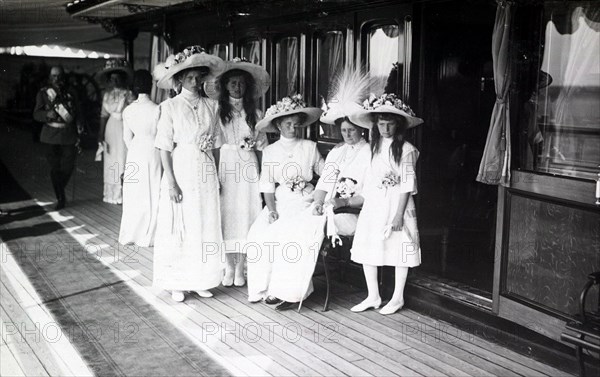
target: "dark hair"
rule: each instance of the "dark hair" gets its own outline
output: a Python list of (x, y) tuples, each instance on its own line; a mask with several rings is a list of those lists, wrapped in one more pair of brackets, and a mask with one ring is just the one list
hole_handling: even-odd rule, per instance
[(348, 116), (344, 116), (344, 117), (337, 118), (334, 122), (335, 125), (339, 127), (341, 127), (342, 123), (346, 122), (350, 124), (356, 128), (358, 132), (362, 134), (362, 128), (350, 120)]
[(152, 76), (148, 70), (140, 69), (142, 70), (136, 70), (133, 77), (133, 90), (134, 94), (138, 95), (143, 93), (148, 95), (151, 91), (152, 87)]
[(404, 141), (404, 134), (407, 128), (407, 123), (404, 118), (398, 115), (389, 113), (374, 113), (370, 115), (373, 125), (371, 133), (371, 139), (370, 146), (372, 154), (372, 158), (378, 153), (380, 152), (381, 144), (380, 146), (381, 135), (377, 126), (378, 120), (391, 121), (395, 121), (398, 126), (395, 132), (390, 150), (393, 159), (398, 165), (401, 160)]
[(253, 131), (257, 122), (256, 111), (256, 103), (253, 96), (256, 84), (252, 75), (244, 70), (234, 69), (224, 73), (219, 79), (220, 92), (219, 95), (219, 113), (221, 121), (225, 124), (232, 120), (233, 107), (231, 106), (229, 98), (230, 94), (226, 88), (229, 80), (234, 77), (243, 77), (246, 85), (246, 89), (243, 98), (243, 107), (246, 114), (246, 122)]
[(128, 85), (128, 78), (126, 73), (122, 71), (117, 70), (109, 73), (108, 73), (106, 77), (107, 81), (109, 81), (111, 76), (113, 75), (117, 75), (119, 78), (119, 84), (120, 84), (122, 88), (126, 88)]
[(279, 117), (276, 118), (271, 121), (273, 125), (279, 128), (282, 122), (287, 118), (293, 117), (294, 116), (298, 116), (299, 118), (300, 123), (303, 124), (305, 123), (308, 117), (307, 114), (300, 112), (301, 113), (289, 114), (291, 115), (286, 115)]

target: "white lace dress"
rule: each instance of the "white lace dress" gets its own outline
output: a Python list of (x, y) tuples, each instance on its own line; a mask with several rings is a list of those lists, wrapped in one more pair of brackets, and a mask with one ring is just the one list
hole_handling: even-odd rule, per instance
[[(357, 263), (375, 266), (415, 267), (421, 264), (421, 254), (415, 204), (412, 196), (417, 194), (416, 163), (419, 155), (418, 150), (411, 144), (405, 141), (402, 151), (402, 157), (399, 164), (394, 161), (390, 153), (391, 139), (381, 138), (381, 151), (372, 158), (369, 168), (366, 174), (363, 190), (364, 204), (358, 220), (351, 253), (351, 259)], [(401, 193), (411, 193), (403, 217), (404, 225), (402, 230), (397, 232), (386, 232), (396, 213), (400, 199)], [(390, 173), (399, 177), (399, 184), (386, 188), (381, 184), (383, 177)], [(364, 151), (370, 159), (370, 150)], [(366, 159), (359, 155), (359, 159)]]
[(104, 149), (103, 158), (103, 170), (104, 178), (103, 201), (112, 204), (122, 204), (122, 191), (121, 176), (124, 172), (127, 150), (126, 146), (123, 139), (123, 126), (122, 113), (125, 107), (133, 101), (133, 95), (128, 89), (114, 88), (104, 94), (102, 104), (101, 117), (108, 118), (105, 130), (104, 139), (108, 147)]
[(155, 147), (172, 152), (173, 169), (177, 183), (182, 191), (183, 199), (179, 204), (170, 200), (168, 182), (164, 174), (161, 185), (157, 228), (154, 250), (154, 268), (153, 285), (168, 290), (178, 290), (187, 291), (206, 290), (220, 285), (223, 276), (224, 262), (221, 253), (221, 245), (222, 241), (218, 179), (215, 162), (211, 150), (202, 150), (207, 137), (213, 137), (215, 149), (221, 146), (221, 134), (217, 112), (217, 102), (206, 98), (202, 98), (184, 89), (182, 93), (161, 103)]
[(262, 168), (260, 180), (260, 191), (264, 193), (274, 193), (279, 219), (272, 224), (268, 222), (269, 211), (267, 207), (263, 209), (249, 231), (247, 252), (249, 300), (253, 301), (267, 295), (272, 295), (289, 302), (297, 302), (308, 296), (312, 291), (311, 280), (319, 250), (314, 240), (323, 237), (323, 218), (311, 215), (310, 208), (314, 188), (308, 183), (303, 190), (291, 190), (287, 183), (295, 177), (301, 177), (305, 182), (311, 182), (314, 173), (321, 174), (324, 162), (317, 149), (316, 143), (308, 140), (296, 139), (282, 139), (266, 147), (263, 152)]
[[(355, 196), (361, 194), (361, 190), (364, 183), (364, 177), (368, 161), (364, 161), (369, 151), (369, 145), (362, 137), (358, 142), (352, 145), (345, 143), (335, 147), (328, 153), (322, 175), (319, 180), (316, 186), (316, 190), (321, 190), (327, 192), (325, 201), (337, 195), (335, 191), (338, 187), (338, 181), (342, 178), (352, 178), (357, 182)], [(337, 230), (335, 234), (349, 236), (353, 235), (355, 231), (359, 215), (346, 213), (344, 214), (334, 214), (334, 221)], [(359, 161), (360, 154), (363, 161)], [(360, 153), (364, 149), (368, 150)]]
[[(221, 216), (225, 253), (244, 253), (248, 231), (262, 209), (262, 201), (259, 188), (259, 167), (255, 149), (261, 151), (269, 144), (265, 133), (253, 131), (246, 121), (246, 113), (240, 105), (232, 104), (235, 110), (231, 121), (221, 125), (224, 140), (220, 150), (219, 175), (221, 186)], [(253, 149), (249, 149), (243, 139), (252, 140), (256, 143)], [(257, 120), (260, 120), (260, 113), (257, 113)]]

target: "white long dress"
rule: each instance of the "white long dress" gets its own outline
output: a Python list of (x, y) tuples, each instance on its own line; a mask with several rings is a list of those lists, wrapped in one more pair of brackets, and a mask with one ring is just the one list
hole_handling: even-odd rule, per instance
[[(266, 147), (263, 152), (262, 167), (260, 181), (260, 191), (264, 193), (274, 193), (279, 219), (272, 224), (268, 222), (269, 211), (267, 207), (263, 209), (249, 231), (247, 252), (248, 270), (248, 286), (249, 300), (254, 301), (269, 294), (290, 302), (297, 302), (312, 293), (311, 279), (319, 249), (311, 245), (318, 232), (323, 237), (323, 221), (315, 216), (311, 217), (308, 211), (311, 204), (313, 187), (310, 183), (302, 190), (292, 191), (287, 183), (298, 175), (306, 182), (312, 181), (313, 173), (321, 174), (324, 163), (315, 142), (299, 139), (288, 139), (281, 137), (278, 141)], [(301, 220), (310, 218), (310, 222)]]
[(214, 139), (214, 149), (221, 146), (221, 135), (217, 111), (217, 101), (199, 97), (194, 93), (183, 89), (179, 95), (160, 104), (160, 111), (155, 146), (161, 150), (172, 151), (172, 160), (175, 179), (181, 190), (183, 198), (179, 204), (170, 200), (168, 182), (164, 174), (161, 184), (158, 219), (154, 251), (154, 268), (153, 285), (168, 290), (194, 291), (210, 289), (220, 285), (223, 276), (224, 262), (221, 253), (222, 240), (217, 170), (211, 150), (203, 150), (204, 140), (209, 136)]
[[(258, 216), (262, 208), (262, 202), (259, 189), (259, 171), (258, 160), (254, 149), (261, 151), (269, 144), (265, 133), (252, 130), (246, 121), (246, 113), (241, 105), (241, 101), (232, 101), (235, 110), (232, 119), (226, 124), (221, 124), (224, 140), (220, 150), (219, 175), (221, 186), (221, 215), (225, 253), (244, 253), (246, 248), (246, 240), (249, 229)], [(253, 150), (243, 144), (246, 138), (256, 141)], [(257, 112), (257, 120), (260, 119), (261, 112)]]
[[(357, 225), (351, 252), (351, 259), (357, 263), (375, 266), (387, 266), (414, 267), (421, 264), (421, 255), (415, 205), (412, 195), (417, 194), (416, 171), (415, 167), (419, 154), (418, 150), (410, 143), (404, 142), (400, 164), (396, 163), (390, 153), (391, 139), (381, 138), (381, 151), (372, 158), (365, 180), (363, 191), (364, 203)], [(403, 217), (404, 225), (402, 230), (397, 232), (385, 232), (392, 222), (397, 210), (400, 199), (401, 193), (411, 193)], [(399, 184), (392, 187), (385, 188), (381, 183), (387, 173), (392, 173), (399, 177)]]
[(103, 192), (103, 201), (112, 204), (122, 204), (122, 191), (121, 176), (124, 172), (127, 150), (126, 146), (123, 139), (123, 128), (122, 113), (125, 107), (133, 101), (133, 96), (130, 90), (119, 88), (116, 88), (104, 93), (102, 104), (101, 117), (108, 118), (105, 130), (104, 140), (108, 146), (104, 151), (103, 158), (104, 187)]
[(124, 141), (128, 149), (124, 175), (123, 192), (123, 207), (119, 239), (120, 244), (133, 243), (142, 247), (152, 246), (156, 229), (160, 188), (160, 182), (162, 171), (159, 151), (154, 147), (157, 128), (158, 112), (158, 106), (151, 100), (147, 94), (140, 94), (137, 100), (123, 110)]
[[(356, 187), (356, 191), (353, 196), (360, 195), (364, 181), (364, 176), (367, 166), (368, 161), (359, 161), (357, 157), (360, 155), (363, 160), (367, 157), (368, 153), (369, 145), (362, 137), (357, 143), (351, 145), (346, 143), (334, 147), (328, 154), (325, 161), (323, 172), (316, 186), (316, 190), (321, 190), (327, 193), (325, 200), (336, 197), (336, 193), (331, 191), (338, 189), (338, 181), (342, 178), (351, 178), (357, 181)], [(344, 214), (334, 214), (334, 220), (338, 235), (350, 236), (354, 234), (358, 218), (358, 215), (354, 214), (344, 213)], [(366, 147), (367, 151), (360, 152)]]

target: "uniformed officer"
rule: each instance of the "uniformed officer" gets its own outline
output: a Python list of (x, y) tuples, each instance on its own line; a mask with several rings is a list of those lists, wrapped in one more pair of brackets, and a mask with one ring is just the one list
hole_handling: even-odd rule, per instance
[(46, 146), (46, 157), (51, 169), (50, 174), (53, 187), (57, 199), (56, 210), (64, 209), (66, 202), (65, 188), (72, 174), (78, 149), (81, 116), (78, 110), (78, 102), (75, 92), (66, 86), (63, 67), (56, 66), (51, 68), (49, 80), (49, 84), (41, 89), (37, 95), (33, 116), (35, 120), (44, 123), (39, 140)]

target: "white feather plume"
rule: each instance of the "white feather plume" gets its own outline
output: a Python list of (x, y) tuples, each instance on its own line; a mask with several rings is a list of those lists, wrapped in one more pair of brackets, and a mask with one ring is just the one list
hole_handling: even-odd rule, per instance
[(327, 104), (329, 108), (339, 106), (346, 107), (352, 104), (361, 104), (368, 94), (369, 84), (370, 83), (368, 74), (359, 68), (352, 67), (347, 65), (339, 74), (335, 76), (331, 83), (328, 94)]
[(156, 65), (152, 73), (154, 80), (158, 81), (159, 80), (166, 75), (169, 66), (174, 62), (175, 56), (173, 55), (169, 55), (164, 63), (159, 63), (161, 64)]

